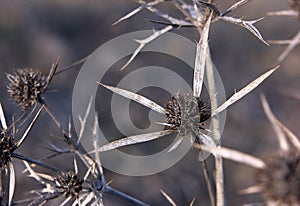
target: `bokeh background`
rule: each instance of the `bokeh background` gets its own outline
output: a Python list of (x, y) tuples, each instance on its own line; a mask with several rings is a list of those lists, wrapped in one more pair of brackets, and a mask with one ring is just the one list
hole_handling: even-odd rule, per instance
[[(115, 26), (111, 24), (137, 6), (136, 2), (129, 0), (108, 1), (104, 0), (71, 0), (36, 1), (2, 0), (0, 6), (0, 99), (9, 120), (13, 114), (18, 117), (21, 113), (15, 105), (10, 102), (5, 87), (6, 83), (5, 72), (10, 72), (17, 68), (31, 67), (47, 73), (57, 56), (61, 56), (60, 69), (88, 55), (108, 40), (128, 32), (147, 29), (159, 29), (163, 26), (151, 23), (146, 19), (157, 19), (150, 12), (144, 11), (132, 18)], [(259, 98), (259, 93), (265, 93), (272, 109), (279, 119), (299, 136), (300, 98), (300, 78), (299, 57), (300, 47), (297, 47), (282, 63), (280, 69), (255, 90), (227, 110), (227, 119), (222, 138), (223, 145), (232, 148), (261, 157), (267, 156), (279, 148), (274, 133), (263, 112)], [(217, 22), (212, 25), (210, 35), (210, 46), (213, 60), (222, 78), (225, 88), (228, 97), (262, 73), (276, 64), (276, 60), (286, 46), (272, 45), (268, 47), (261, 43), (245, 29), (223, 22)], [(178, 205), (187, 205), (195, 196), (196, 200), (195, 205), (209, 205), (208, 197), (200, 165), (197, 159), (197, 152), (192, 150), (180, 162), (167, 170), (158, 174), (144, 177), (133, 177), (121, 175), (105, 170), (106, 180), (113, 180), (112, 186), (152, 205), (168, 205), (167, 200), (160, 194), (160, 188), (168, 193)], [(245, 203), (258, 202), (263, 201), (259, 195), (241, 195), (237, 192), (242, 189), (255, 184), (255, 169), (225, 160), (224, 164), (225, 178), (225, 194), (228, 205), (241, 205)], [(72, 110), (71, 105), (73, 87), (80, 65), (78, 67), (56, 76), (52, 82), (48, 93), (43, 96), (53, 112), (66, 128)], [(51, 153), (44, 148), (52, 141), (58, 141), (52, 136), (60, 136), (59, 131), (49, 118), (44, 112), (34, 127), (29, 137), (18, 152), (36, 159), (40, 159)], [(266, 40), (290, 39), (300, 28), (298, 19), (289, 17), (268, 17), (255, 24)], [(268, 0), (262, 1), (254, 0), (233, 13), (232, 16), (255, 19), (265, 16), (267, 12), (286, 9), (290, 8), (288, 2), (280, 0)], [(30, 189), (39, 187), (32, 179), (26, 178), (26, 174), (20, 174), (24, 167), (21, 161), (14, 161), (18, 172), (15, 199), (18, 200), (26, 197)], [(163, 63), (161, 57), (149, 55), (137, 59), (129, 69), (141, 66), (147, 66), (147, 58), (151, 63), (156, 59)], [(173, 31), (194, 41), (198, 39), (197, 33), (191, 28), (182, 28)], [(53, 158), (50, 162), (64, 169), (71, 169), (73, 164), (67, 165), (66, 161), (71, 161), (70, 157)], [(105, 205), (131, 205), (113, 196), (105, 195), (104, 200)], [(140, 127), (145, 127), (149, 122), (139, 115), (133, 116), (134, 121), (138, 123)], [(215, 2), (223, 10), (236, 1), (227, 0)], [(110, 126), (110, 121), (102, 123), (110, 129), (112, 136), (122, 136)], [(160, 93), (153, 98), (158, 102), (163, 102), (162, 97), (169, 94)], [(208, 158), (207, 163), (209, 168), (213, 167), (213, 158)], [(146, 114), (142, 107), (134, 105), (141, 114)], [(168, 12), (168, 5), (161, 7)], [(140, 92), (147, 95), (147, 89)], [(157, 142), (153, 147), (160, 147)], [(104, 110), (100, 104), (99, 111)], [(105, 111), (102, 117), (106, 117)]]

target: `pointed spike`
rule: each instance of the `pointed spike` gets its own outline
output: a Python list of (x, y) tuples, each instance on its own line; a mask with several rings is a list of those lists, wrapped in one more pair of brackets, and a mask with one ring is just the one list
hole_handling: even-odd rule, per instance
[(142, 10), (145, 6), (142, 5), (138, 7), (127, 14), (112, 24), (112, 26), (114, 26), (127, 19), (128, 19), (136, 14)]
[(240, 7), (246, 4), (252, 0), (241, 0), (229, 7), (225, 12), (220, 15), (223, 16), (224, 16)]
[(169, 31), (173, 29), (173, 27), (172, 25), (168, 25), (162, 29), (157, 31), (154, 30), (154, 33), (146, 38), (141, 40), (134, 40), (136, 41), (140, 44), (136, 50), (134, 52), (130, 58), (120, 70), (123, 71), (135, 58), (146, 45), (153, 41), (160, 36)]
[(165, 130), (163, 131), (150, 133), (137, 135), (123, 138), (112, 142), (100, 147), (100, 148), (97, 149), (90, 152), (89, 153), (89, 154), (97, 152), (102, 152), (111, 150), (126, 146), (141, 143), (151, 141), (167, 135), (173, 133), (173, 131)]
[(48, 86), (52, 79), (55, 74), (56, 71), (58, 67), (59, 59), (60, 61), (60, 56), (58, 56), (56, 62), (53, 64), (52, 65), (49, 73), (47, 79), (47, 86), (45, 88)]
[(256, 20), (248, 21), (242, 20), (238, 18), (229, 17), (225, 16), (221, 16), (220, 19), (222, 19), (224, 21), (241, 26), (245, 28), (261, 41), (266, 45), (269, 46), (269, 45), (263, 38), (259, 31), (253, 24), (263, 19), (263, 18), (258, 19)]
[(280, 67), (278, 66), (266, 72), (257, 78), (242, 89), (234, 94), (229, 99), (216, 109), (212, 115), (212, 116), (223, 111), (229, 107), (231, 105), (249, 93), (253, 90), (258, 86), (275, 71)]
[(275, 133), (281, 149), (283, 151), (287, 151), (290, 149), (286, 138), (282, 130), (277, 123), (277, 119), (271, 110), (266, 98), (265, 95), (261, 94), (260, 97), (262, 104), (264, 112), (266, 115), (269, 121), (270, 122)]
[(97, 83), (109, 90), (124, 97), (137, 102), (149, 108), (162, 114), (165, 114), (165, 109), (156, 103), (151, 100), (148, 99), (142, 96), (126, 90), (115, 87), (110, 86), (103, 84), (99, 82)]
[(2, 106), (1, 102), (0, 105), (0, 118), (1, 124), (3, 129), (6, 130), (7, 128), (6, 119), (5, 121), (5, 116)]
[(160, 191), (162, 194), (168, 201), (172, 206), (176, 206), (176, 204), (170, 196), (165, 192), (161, 189), (160, 190)]
[(278, 58), (278, 62), (282, 62), (295, 47), (299, 44), (300, 44), (300, 30), (293, 38), (286, 49), (284, 51)]
[(12, 201), (15, 189), (15, 172), (12, 162), (9, 162), (9, 186), (8, 197), (9, 195), (8, 202), (8, 206), (11, 206), (12, 205)]
[(194, 206), (195, 200), (196, 200), (195, 197), (194, 197), (191, 202), (189, 206)]
[(78, 174), (78, 167), (77, 162), (75, 156), (73, 157), (74, 169), (75, 174)]
[[(293, 145), (299, 152), (300, 150), (300, 141), (298, 137), (290, 130), (279, 121), (275, 116), (270, 109), (266, 99), (265, 96), (261, 95), (261, 99), (266, 115), (272, 119), (272, 124), (275, 124), (277, 128), (278, 126), (281, 132), (282, 130), (285, 134), (286, 132), (287, 137)], [(283, 134), (282, 133), (283, 137), (279, 137), (278, 134), (277, 134), (281, 148), (286, 151), (290, 148), (289, 147), (288, 145), (286, 150), (285, 147), (282, 146), (282, 144), (288, 144), (286, 143), (281, 143), (282, 141), (286, 141), (285, 135)], [(284, 140), (279, 139), (281, 138), (284, 138)]]
[(41, 112), (44, 108), (44, 105), (42, 105), (40, 109), (38, 111), (34, 118), (31, 122), (30, 124), (26, 130), (23, 135), (20, 139), (16, 144), (16, 148), (18, 148), (23, 142), (26, 138), (28, 134), (32, 128)]
[(258, 193), (262, 192), (262, 188), (260, 186), (254, 185), (256, 186), (251, 186), (241, 190), (240, 189), (238, 193), (244, 195), (246, 195)]
[(251, 155), (240, 152), (236, 150), (220, 147), (219, 146), (214, 148), (213, 149), (204, 145), (195, 145), (194, 147), (205, 151), (212, 152), (213, 155), (217, 157), (217, 156), (237, 162), (245, 164), (250, 166), (254, 168), (261, 169), (266, 167), (266, 165), (264, 161)]

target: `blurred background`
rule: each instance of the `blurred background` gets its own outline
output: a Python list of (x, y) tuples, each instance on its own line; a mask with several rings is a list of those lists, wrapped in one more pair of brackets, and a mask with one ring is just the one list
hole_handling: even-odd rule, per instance
[[(138, 6), (133, 0), (108, 1), (104, 0), (70, 0), (35, 1), (1, 0), (0, 5), (0, 95), (0, 99), (9, 120), (12, 115), (18, 116), (22, 113), (9, 99), (5, 86), (7, 82), (4, 74), (18, 68), (31, 67), (47, 74), (53, 62), (60, 56), (60, 69), (90, 54), (101, 45), (115, 37), (128, 32), (149, 29), (159, 29), (163, 26), (151, 23), (146, 19), (159, 19), (146, 10), (115, 26), (111, 26), (114, 22)], [(300, 135), (299, 127), (300, 109), (300, 78), (299, 58), (300, 46), (291, 52), (287, 59), (283, 61), (280, 68), (260, 86), (244, 98), (236, 103), (227, 110), (227, 119), (222, 138), (222, 145), (261, 157), (267, 156), (279, 148), (274, 133), (263, 112), (259, 97), (259, 93), (265, 93), (273, 111), (280, 120), (296, 134)], [(212, 25), (210, 35), (210, 43), (212, 58), (223, 81), (227, 97), (231, 95), (271, 67), (275, 66), (277, 57), (283, 52), (286, 47), (276, 45), (266, 46), (243, 28), (220, 21)], [(106, 180), (113, 180), (112, 186), (152, 205), (170, 205), (160, 192), (160, 188), (168, 193), (178, 205), (188, 205), (195, 196), (196, 200), (195, 205), (209, 205), (207, 192), (200, 164), (197, 159), (197, 151), (192, 150), (177, 164), (165, 171), (158, 174), (142, 177), (133, 177), (121, 175), (105, 170)], [(55, 76), (47, 93), (43, 95), (51, 110), (57, 117), (66, 129), (69, 117), (72, 113), (72, 91), (80, 66)], [(263, 201), (259, 195), (241, 195), (237, 192), (242, 189), (255, 184), (255, 169), (225, 160), (224, 164), (225, 180), (225, 194), (228, 205), (241, 205), (245, 203), (258, 202)], [(19, 148), (18, 152), (36, 159), (40, 159), (49, 153), (45, 148), (49, 146), (49, 142), (56, 141), (52, 136), (60, 135), (58, 129), (44, 112), (37, 122), (25, 143)], [(290, 17), (266, 17), (256, 25), (266, 40), (283, 40), (292, 38), (300, 28), (298, 19)], [(236, 17), (244, 17), (244, 19), (256, 19), (266, 16), (266, 12), (289, 9), (288, 1), (276, 0), (268, 0), (262, 1), (254, 0), (230, 14)], [(39, 186), (33, 179), (25, 178), (26, 174), (20, 173), (24, 168), (22, 163), (16, 159), (15, 163), (18, 173), (15, 201), (26, 197), (29, 190)], [(158, 61), (158, 65), (168, 61), (170, 66), (178, 67), (179, 62), (167, 60), (156, 54), (146, 54), (132, 63), (128, 71)], [(101, 98), (98, 94), (97, 98), (101, 119), (107, 117), (107, 122), (101, 120), (108, 133), (115, 137), (122, 137), (121, 133), (112, 126), (113, 122), (106, 111), (109, 105), (105, 99), (101, 105)], [(149, 123), (145, 116), (149, 111), (136, 104), (131, 104), (135, 115), (131, 117), (138, 127), (146, 127)], [(153, 93), (149, 90), (143, 90), (139, 92), (162, 104), (169, 94), (161, 92)], [(173, 31), (194, 41), (198, 40), (197, 32), (191, 28), (181, 28)], [(104, 195), (104, 205), (130, 205), (125, 201), (109, 195)], [(64, 169), (72, 169), (72, 163), (65, 165), (66, 159), (70, 157), (53, 158), (50, 162)], [(227, 0), (214, 2), (223, 11), (237, 1)], [(158, 142), (147, 145), (159, 148), (166, 143)], [(111, 79), (112, 84), (121, 79), (116, 73)], [(207, 162), (209, 168), (213, 168), (213, 160), (210, 156)], [(169, 6), (160, 7), (168, 13)]]

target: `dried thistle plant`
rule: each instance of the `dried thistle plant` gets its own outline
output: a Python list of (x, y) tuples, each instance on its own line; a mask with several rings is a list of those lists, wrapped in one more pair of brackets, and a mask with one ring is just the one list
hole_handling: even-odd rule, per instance
[(74, 173), (74, 171), (70, 171), (66, 172), (62, 172), (58, 174), (55, 175), (54, 180), (56, 187), (61, 192), (67, 197), (71, 196), (75, 197), (79, 197), (79, 194), (83, 188), (82, 189), (82, 185), (84, 181), (79, 175), (79, 174)]
[[(67, 134), (62, 130), (62, 138), (59, 138), (60, 141), (66, 143), (67, 147), (65, 149), (52, 144), (49, 150), (53, 152), (53, 154), (43, 159), (45, 161), (58, 156), (62, 158), (64, 154), (73, 154), (74, 156), (73, 170), (68, 171), (64, 171), (46, 164), (41, 166), (55, 173), (53, 176), (47, 173), (38, 173), (33, 168), (34, 164), (28, 164), (36, 162), (24, 162), (30, 177), (32, 177), (44, 186), (44, 188), (40, 188), (32, 191), (32, 193), (37, 194), (37, 197), (19, 201), (20, 202), (26, 202), (31, 201), (30, 205), (51, 204), (53, 199), (57, 199), (57, 201), (62, 201), (58, 204), (63, 205), (69, 204), (86, 206), (84, 205), (104, 205), (103, 201), (103, 197), (105, 193), (111, 194), (128, 201), (135, 205), (143, 206), (147, 206), (149, 205), (110, 186), (110, 182), (107, 182), (104, 176), (99, 154), (95, 154), (94, 158), (86, 154), (85, 150), (81, 147), (80, 142), (81, 136), (79, 136), (77, 140), (71, 133), (71, 127), (69, 123), (69, 130)], [(90, 110), (93, 98), (91, 98), (84, 117), (78, 117), (81, 121), (81, 131), (79, 135), (82, 135), (84, 130), (91, 130), (86, 123)], [(93, 138), (93, 145), (95, 149), (98, 148), (97, 137), (100, 135), (97, 133), (98, 121), (97, 115), (94, 120), (94, 126), (92, 130), (91, 138)], [(80, 160), (86, 168), (86, 173), (80, 177), (78, 165), (76, 158)], [(59, 122), (56, 122), (61, 130), (62, 128)]]
[[(71, 124), (69, 121), (69, 131), (65, 130), (52, 112), (47, 107), (41, 95), (47, 88), (56, 71), (58, 65), (58, 61), (53, 65), (47, 77), (38, 72), (31, 69), (22, 69), (18, 70), (13, 74), (6, 74), (9, 81), (7, 88), (12, 100), (16, 102), (24, 112), (32, 109), (32, 114), (35, 110), (37, 103), (42, 105), (21, 138), (15, 138), (15, 127), (20, 126), (14, 122), (11, 126), (7, 126), (3, 110), (0, 103), (0, 117), (2, 128), (0, 135), (0, 163), (1, 169), (0, 200), (1, 206), (5, 201), (9, 205), (22, 204), (30, 202), (29, 205), (34, 205), (51, 204), (51, 200), (57, 199), (61, 205), (66, 205), (71, 203), (75, 205), (103, 205), (103, 194), (108, 193), (126, 200), (136, 205), (144, 206), (148, 205), (137, 199), (111, 187), (106, 182), (101, 164), (99, 155), (95, 154), (95, 159), (87, 155), (80, 143), (84, 129), (91, 129), (86, 127), (86, 119), (90, 110), (92, 98), (91, 98), (89, 106), (84, 117), (80, 118), (82, 128), (77, 141), (71, 134)], [(45, 109), (51, 118), (58, 127), (63, 136), (59, 140), (66, 143), (67, 148), (61, 148), (52, 144), (49, 150), (54, 153), (47, 157), (42, 158), (43, 162), (27, 157), (15, 152), (28, 136), (28, 134), (43, 109)], [(38, 196), (31, 198), (16, 201), (12, 201), (16, 183), (14, 167), (11, 161), (12, 158), (23, 160), (30, 177), (32, 177), (45, 187), (31, 191)], [(87, 171), (83, 178), (78, 173), (77, 162), (74, 157), (74, 170), (64, 172), (60, 169), (45, 163), (50, 159), (54, 157), (61, 156), (68, 153), (71, 153), (78, 157), (86, 167)], [(37, 166), (42, 167), (52, 172), (50, 174), (44, 173), (39, 173), (32, 170)], [(8, 190), (4, 189), (2, 180), (9, 175), (9, 186)], [(96, 128), (98, 124), (96, 116), (92, 137), (98, 136)], [(81, 60), (61, 70), (59, 73), (66, 70), (79, 63), (83, 63)], [(98, 148), (95, 139), (94, 144), (95, 149)], [(8, 193), (7, 202), (5, 199), (6, 192)], [(22, 124), (30, 119), (27, 117)]]
[(214, 156), (221, 156), (224, 158), (248, 165), (257, 169), (257, 176), (256, 174), (257, 185), (248, 188), (243, 190), (242, 193), (246, 194), (257, 193), (261, 193), (265, 200), (266, 205), (295, 206), (299, 205), (300, 199), (300, 182), (299, 178), (300, 172), (300, 140), (276, 118), (270, 109), (265, 97), (266, 96), (261, 96), (263, 106), (266, 114), (275, 131), (279, 145), (279, 150), (275, 150), (273, 154), (269, 154), (266, 158), (259, 158), (231, 149), (223, 147), (215, 148), (209, 148), (203, 145), (193, 145), (197, 148), (200, 148), (209, 151), (211, 151)]
[[(151, 22), (166, 25), (162, 30), (156, 31), (150, 36), (142, 40), (138, 40), (139, 46), (128, 61), (121, 69), (125, 69), (146, 45), (165, 33), (175, 28), (186, 27), (191, 27), (199, 31), (199, 38), (197, 45), (193, 83), (193, 94), (176, 94), (162, 106), (144, 97), (125, 90), (100, 83), (100, 85), (116, 93), (141, 104), (165, 116), (165, 130), (147, 134), (142, 134), (121, 139), (102, 146), (97, 145), (96, 137), (97, 133), (96, 126), (98, 124), (96, 116), (92, 135), (94, 150), (89, 153), (96, 153), (94, 157), (89, 156), (82, 148), (80, 144), (84, 129), (91, 129), (86, 127), (86, 119), (90, 109), (91, 103), (86, 111), (86, 116), (80, 118), (81, 129), (77, 139), (71, 135), (71, 123), (69, 123), (69, 130), (66, 132), (54, 115), (50, 112), (42, 98), (42, 94), (46, 91), (53, 77), (57, 73), (58, 61), (53, 64), (48, 76), (31, 69), (18, 69), (14, 74), (7, 74), (8, 82), (7, 89), (11, 99), (24, 111), (28, 111), (40, 103), (42, 106), (21, 138), (16, 139), (12, 127), (7, 127), (2, 108), (0, 110), (0, 117), (2, 125), (0, 136), (0, 165), (6, 176), (9, 169), (9, 184), (8, 201), (2, 201), (3, 193), (0, 197), (0, 203), (11, 205), (18, 203), (12, 201), (15, 183), (14, 169), (10, 159), (15, 158), (22, 159), (30, 175), (44, 187), (33, 191), (38, 196), (30, 200), (32, 205), (51, 204), (51, 199), (62, 198), (60, 205), (103, 205), (103, 194), (109, 193), (127, 200), (136, 205), (148, 205), (113, 188), (106, 182), (100, 160), (99, 152), (115, 149), (120, 147), (156, 139), (172, 133), (178, 134), (182, 137), (174, 144), (170, 150), (175, 149), (185, 137), (193, 135), (197, 139), (195, 147), (209, 151), (216, 146), (215, 139), (221, 135), (218, 130), (217, 115), (257, 87), (277, 69), (277, 67), (268, 71), (261, 75), (242, 89), (234, 94), (222, 105), (218, 105), (214, 97), (217, 93), (214, 87), (212, 71), (212, 64), (208, 43), (209, 31), (211, 23), (222, 20), (245, 28), (261, 41), (267, 44), (254, 24), (262, 19), (250, 21), (228, 16), (230, 12), (246, 4), (252, 0), (240, 0), (222, 13), (212, 1), (155, 0), (148, 2), (138, 0), (139, 7), (116, 22), (117, 23), (127, 19), (145, 9), (166, 20), (168, 22), (156, 21)], [(211, 205), (225, 205), (224, 196), (222, 165), (222, 157), (229, 158), (251, 165), (259, 170), (257, 177), (258, 185), (268, 204), (295, 205), (299, 202), (299, 184), (291, 185), (298, 180), (299, 168), (299, 140), (285, 127), (277, 120), (270, 117), (275, 130), (277, 131), (281, 152), (276, 154), (276, 158), (260, 159), (218, 146), (213, 152), (216, 158), (216, 201), (210, 185), (208, 184)], [(61, 141), (67, 143), (66, 149), (52, 144), (50, 149), (54, 154), (42, 160), (46, 161), (55, 156), (60, 156), (66, 153), (74, 153), (74, 170), (68, 171), (63, 171), (47, 164), (22, 156), (15, 151), (24, 141), (37, 118), (44, 107), (62, 133)], [(181, 13), (186, 18), (174, 17), (156, 8), (157, 5), (169, 2), (171, 6)], [(211, 98), (210, 107), (200, 98), (205, 74), (210, 82), (207, 88)], [(204, 135), (205, 124), (209, 119), (213, 125), (212, 130), (213, 136)], [(39, 173), (34, 171), (37, 164), (57, 174), (53, 176), (47, 173)], [(85, 165), (86, 172), (83, 178), (78, 171), (76, 157)], [(283, 134), (286, 133), (295, 147), (295, 152), (291, 152)], [(295, 0), (290, 4), (294, 12), (299, 12), (299, 1)], [(177, 205), (168, 194), (162, 192), (171, 205)], [(290, 187), (290, 190), (274, 191), (278, 186), (276, 182), (280, 182), (279, 187)], [(288, 181), (284, 181), (287, 174), (292, 177)], [(279, 168), (279, 175), (271, 172)], [(189, 205), (194, 205), (194, 199)], [(296, 45), (299, 39), (297, 34)]]
[(34, 178), (37, 181), (44, 186), (44, 188), (31, 191), (31, 193), (37, 194), (37, 197), (31, 198), (29, 205), (33, 206), (35, 205), (39, 205), (47, 203), (50, 203), (50, 201), (60, 197), (62, 197), (62, 202), (58, 205), (66, 205), (67, 203), (78, 204), (82, 203), (82, 205), (85, 205), (97, 197), (95, 194), (91, 199), (91, 194), (93, 194), (91, 187), (87, 184), (87, 179), (92, 169), (88, 169), (84, 177), (83, 178), (78, 174), (78, 170), (76, 161), (74, 158), (74, 169), (66, 172), (58, 170), (57, 169), (56, 174), (52, 175), (48, 174), (35, 172), (28, 162), (24, 162), (30, 177)]
[(32, 70), (34, 69), (24, 68), (26, 69), (17, 69), (15, 73), (11, 74), (7, 74), (7, 78), (9, 81), (9, 83), (7, 87), (7, 90), (10, 96), (11, 100), (18, 104), (18, 105), (23, 111), (29, 109), (37, 103), (40, 96), (44, 91), (46, 88), (47, 83), (46, 76), (37, 71)]
[[(223, 13), (210, 1), (206, 2), (202, 1), (193, 1), (188, 3), (184, 1), (169, 1), (171, 5), (185, 17), (184, 21), (179, 17), (174, 17), (156, 8), (156, 6), (167, 2), (163, 0), (155, 0), (150, 2), (138, 1), (140, 6), (117, 21), (114, 25), (135, 15), (144, 9), (146, 9), (156, 15), (164, 19), (169, 22), (154, 21), (152, 22), (167, 25), (160, 30), (156, 31), (147, 38), (140, 40), (136, 40), (139, 45), (130, 58), (121, 69), (122, 71), (131, 63), (147, 44), (148, 44), (165, 33), (175, 28), (186, 27), (194, 27), (198, 31), (200, 36), (197, 47), (195, 62), (193, 85), (193, 98), (199, 98), (201, 93), (203, 82), (204, 72), (209, 82), (208, 89), (211, 99), (212, 129), (213, 135), (210, 137), (198, 131), (195, 132), (195, 128), (199, 128), (199, 121), (197, 121), (197, 127), (193, 126), (192, 134), (196, 134), (200, 141), (207, 145), (215, 145), (215, 141), (220, 138), (218, 114), (223, 111), (229, 106), (257, 87), (263, 80), (276, 70), (276, 68), (262, 75), (239, 92), (235, 94), (223, 104), (219, 106), (215, 97), (216, 93), (212, 65), (208, 43), (209, 30), (211, 23), (216, 21), (221, 20), (244, 27), (265, 44), (268, 45), (254, 24), (260, 20), (247, 21), (237, 18), (226, 16), (232, 11), (250, 2), (249, 0), (241, 0), (234, 4)], [(182, 127), (183, 113), (179, 118), (171, 119), (163, 124), (167, 126), (167, 129), (160, 132), (133, 136), (114, 141), (91, 152), (105, 151), (125, 146), (153, 140), (174, 132), (179, 126)], [(143, 97), (121, 89), (101, 84), (103, 86), (112, 91), (141, 104), (162, 114), (168, 115), (164, 108), (150, 100)], [(222, 162), (221, 158), (216, 158), (216, 200), (216, 204), (222, 206), (224, 203), (223, 175), (222, 168)], [(215, 205), (214, 197), (211, 190), (211, 186), (206, 177), (207, 186), (209, 189), (211, 205)], [(180, 137), (171, 148), (170, 151), (176, 148), (184, 138)], [(179, 109), (175, 105), (174, 109), (179, 113)], [(202, 116), (197, 116), (199, 120)], [(188, 123), (192, 122), (189, 118)], [(182, 107), (180, 111), (184, 111)], [(203, 170), (206, 170), (204, 165)]]
[(43, 103), (42, 99), (41, 94), (45, 92), (53, 77), (58, 66), (58, 62), (59, 58), (58, 58), (55, 64), (53, 64), (48, 75), (47, 76), (38, 71), (36, 71), (31, 68), (17, 69), (14, 73), (10, 74), (5, 74), (9, 82), (7, 86), (7, 92), (9, 93), (11, 100), (17, 104), (24, 112), (30, 109), (38, 103)]
[[(102, 146), (96, 150), (90, 151), (90, 153), (101, 152), (114, 149), (125, 146), (149, 141), (153, 140), (172, 133), (178, 133), (180, 128), (185, 128), (182, 121), (188, 122), (188, 126), (193, 125), (188, 129), (195, 133), (194, 134), (202, 136), (202, 140), (210, 142), (211, 145), (215, 145), (212, 138), (206, 135), (204, 136), (195, 129), (201, 129), (201, 124), (209, 118), (210, 114), (208, 113), (207, 106), (204, 105), (201, 99), (190, 94), (181, 95), (181, 98), (184, 97), (182, 103), (178, 102), (178, 97), (172, 97), (166, 104), (166, 108), (159, 105), (153, 101), (142, 96), (129, 91), (100, 83), (100, 85), (113, 92), (131, 100), (139, 103), (153, 110), (166, 116), (166, 122), (162, 124), (167, 126), (166, 130), (158, 132), (137, 135), (123, 138)], [(253, 90), (275, 71), (278, 67), (270, 70), (260, 76), (236, 93), (214, 111), (212, 111), (212, 116), (216, 115), (221, 112)], [(195, 111), (195, 107), (197, 112), (198, 113), (190, 115), (189, 111)], [(196, 114), (196, 124), (189, 124), (194, 122), (195, 118)], [(188, 107), (184, 106), (188, 103), (189, 105)], [(180, 144), (178, 142), (174, 145)], [(187, 114), (182, 114), (185, 112)], [(184, 139), (182, 137), (180, 140)]]

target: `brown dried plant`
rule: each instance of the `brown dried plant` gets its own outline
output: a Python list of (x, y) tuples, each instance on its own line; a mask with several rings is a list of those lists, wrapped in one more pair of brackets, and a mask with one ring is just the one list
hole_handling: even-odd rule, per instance
[[(217, 93), (214, 83), (213, 62), (210, 55), (209, 40), (210, 25), (220, 20), (245, 28), (260, 41), (268, 45), (259, 30), (253, 25), (262, 19), (250, 20), (229, 16), (231, 12), (250, 2), (252, 0), (241, 0), (231, 6), (223, 13), (213, 1), (194, 0), (190, 1), (178, 0), (157, 0), (149, 1), (137, 0), (138, 7), (114, 23), (115, 25), (134, 16), (143, 10), (148, 10), (153, 14), (163, 19), (163, 21), (149, 20), (154, 23), (165, 26), (146, 38), (138, 41), (139, 45), (125, 64), (119, 69), (124, 70), (137, 56), (145, 46), (167, 32), (176, 28), (189, 27), (196, 30), (200, 36), (197, 42), (194, 69), (192, 93), (183, 93), (175, 94), (162, 106), (145, 97), (126, 90), (98, 82), (100, 86), (126, 98), (136, 102), (165, 116), (165, 122), (159, 123), (165, 126), (164, 130), (151, 133), (125, 137), (104, 145), (98, 145), (98, 116), (95, 117), (93, 128), (86, 124), (86, 119), (91, 109), (92, 96), (84, 117), (80, 117), (81, 130), (77, 137), (73, 134), (70, 120), (67, 130), (63, 128), (62, 124), (49, 109), (43, 96), (54, 76), (73, 67), (87, 60), (90, 56), (84, 58), (67, 67), (57, 71), (59, 58), (52, 66), (47, 76), (38, 71), (31, 68), (18, 69), (6, 76), (8, 80), (7, 89), (11, 101), (17, 104), (23, 112), (32, 111), (23, 122), (29, 121), (28, 126), (21, 137), (17, 138), (19, 130), (21, 124), (17, 121), (8, 126), (1, 104), (0, 109), (1, 130), (0, 137), (0, 164), (1, 168), (0, 183), (0, 205), (9, 205), (26, 204), (33, 205), (53, 204), (66, 205), (104, 205), (103, 197), (107, 194), (122, 198), (135, 205), (146, 206), (147, 204), (112, 187), (111, 182), (106, 180), (101, 163), (101, 152), (115, 149), (126, 146), (154, 140), (175, 133), (178, 137), (174, 144), (170, 147), (169, 151), (176, 149), (184, 138), (190, 138), (194, 148), (213, 153), (215, 162), (214, 185), (211, 181), (205, 163), (201, 162), (209, 195), (210, 205), (225, 205), (222, 157), (246, 164), (257, 169), (257, 183), (254, 187), (248, 188), (243, 192), (260, 192), (265, 199), (266, 205), (299, 205), (300, 145), (299, 139), (277, 119), (271, 111), (263, 95), (262, 101), (265, 112), (276, 133), (280, 150), (266, 158), (259, 158), (234, 150), (222, 147), (220, 139), (222, 135), (219, 126), (218, 115), (239, 100), (252, 91), (268, 78), (279, 67), (275, 67), (260, 75), (244, 87), (235, 93), (223, 103), (219, 105), (215, 97)], [(53, 154), (37, 160), (15, 152), (28, 138), (31, 129), (44, 109), (60, 130), (59, 146), (51, 143), (49, 149)], [(34, 179), (39, 183), (39, 187), (31, 191), (32, 197), (18, 201), (13, 201), (14, 190), (18, 183), (15, 178), (15, 170), (12, 162), (13, 158), (23, 160), (28, 176)], [(72, 169), (64, 170), (47, 163), (51, 158), (56, 157), (64, 158), (67, 153), (73, 155), (73, 162)], [(92, 130), (93, 151), (85, 151), (81, 144), (84, 130)], [(280, 63), (295, 46), (299, 44), (300, 32), (291, 40), (283, 42), (289, 44), (287, 49), (279, 58)], [(299, 0), (292, 0), (291, 5), (291, 10), (272, 14), (289, 14), (299, 16)], [(210, 101), (204, 101), (201, 96), (204, 76), (208, 79), (207, 89), (210, 97)], [(161, 4), (169, 5), (173, 9), (181, 14), (181, 16), (172, 16), (160, 9)], [(165, 192), (161, 190), (162, 195), (166, 198), (171, 205), (176, 205), (175, 201)], [(206, 126), (208, 120), (212, 126), (209, 137)], [(8, 178), (8, 189), (3, 184), (4, 178)], [(83, 170), (78, 168), (78, 161), (84, 166)], [(190, 206), (195, 205), (196, 199), (192, 199)], [(38, 172), (42, 168), (47, 171)], [(268, 43), (277, 43), (272, 40)], [(32, 113), (36, 114), (30, 119)]]

